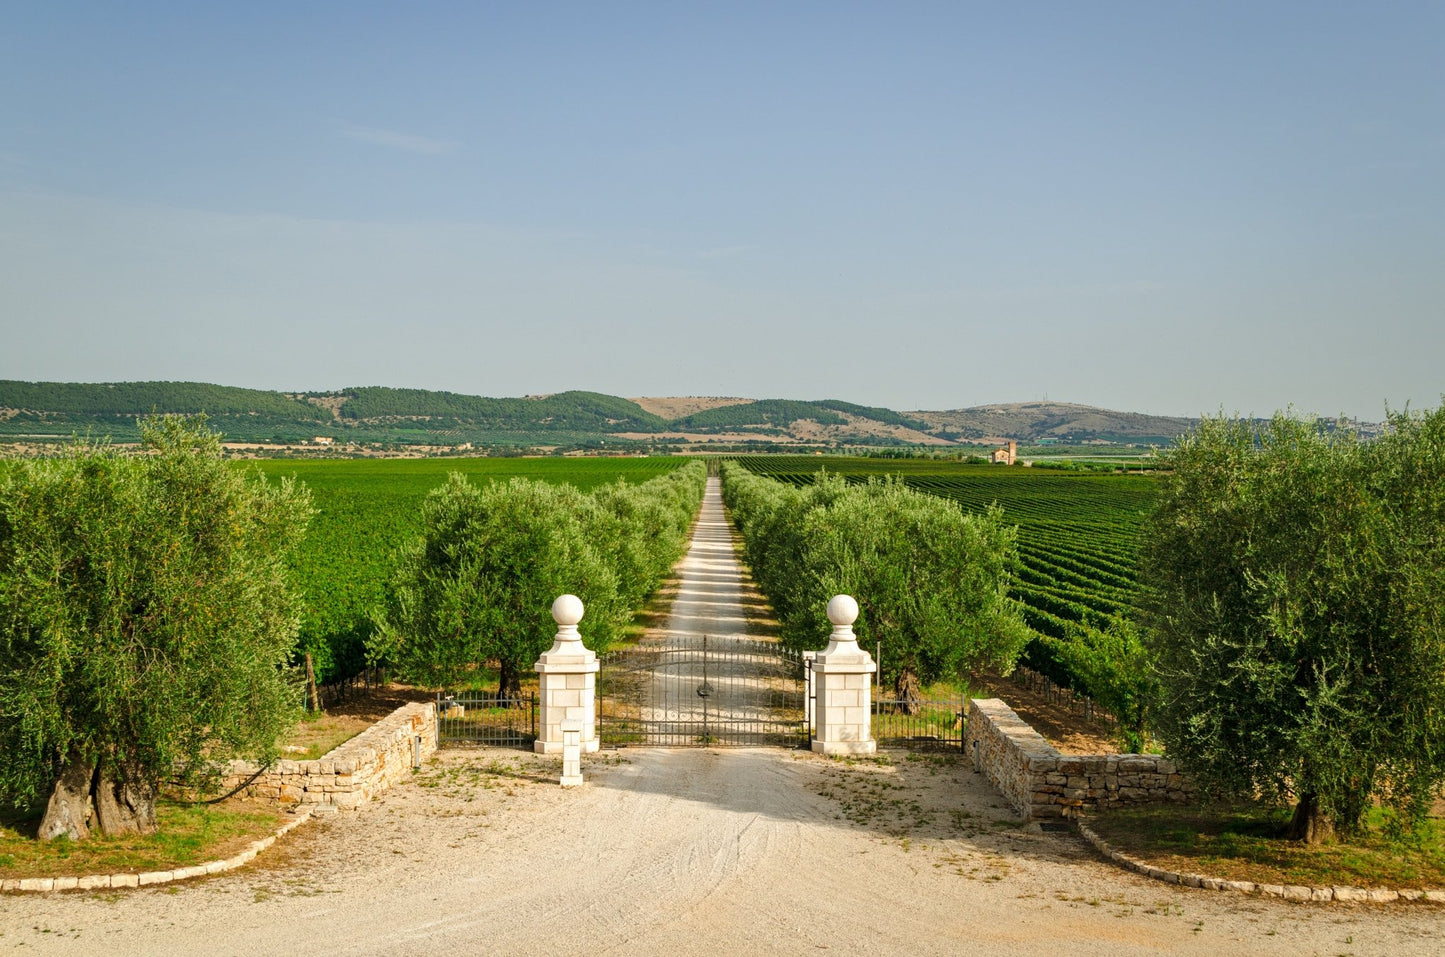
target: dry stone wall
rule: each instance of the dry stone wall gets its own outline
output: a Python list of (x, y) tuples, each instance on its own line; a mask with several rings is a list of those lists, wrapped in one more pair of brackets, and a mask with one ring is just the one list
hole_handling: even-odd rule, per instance
[[(400, 778), (410, 775), (414, 765), (437, 750), (437, 717), (434, 703), (409, 703), (314, 762), (282, 760), (255, 778), (244, 793), (286, 805), (314, 805), (319, 810), (355, 810)], [(223, 790), (234, 789), (257, 773), (256, 765), (236, 761), (228, 771)]]
[(973, 699), (970, 703), (964, 748), (975, 760), (975, 768), (986, 775), (1024, 821), (1073, 816), (1076, 812), (1122, 805), (1187, 801), (1194, 790), (1172, 761), (1158, 755), (1062, 755), (1000, 699)]

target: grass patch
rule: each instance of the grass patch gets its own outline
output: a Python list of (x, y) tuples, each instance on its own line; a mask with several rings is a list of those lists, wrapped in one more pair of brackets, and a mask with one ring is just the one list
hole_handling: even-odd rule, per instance
[(872, 724), (872, 736), (881, 744), (935, 745), (961, 748), (968, 702), (971, 693), (967, 680), (940, 681), (922, 689), (920, 696), (923, 705), (915, 715), (903, 714), (895, 699), (896, 689), (891, 685), (874, 689)]
[(269, 802), (231, 800), (218, 805), (192, 806), (162, 800), (156, 808), (160, 830), (155, 835), (111, 838), (98, 835), (79, 843), (63, 838), (47, 842), (37, 841), (38, 819), (26, 821), (0, 820), (0, 878), (71, 876), (168, 870), (207, 862), (231, 856), (251, 842), (274, 833), (288, 815)]
[(1289, 810), (1248, 805), (1203, 807), (1163, 806), (1115, 810), (1091, 818), (1088, 825), (1120, 851), (1161, 869), (1257, 883), (1310, 886), (1343, 886), (1418, 889), (1445, 888), (1445, 820), (1431, 818), (1417, 831), (1400, 834), (1390, 827), (1389, 811), (1373, 810), (1362, 833), (1334, 843), (1311, 847), (1281, 837), (1289, 818)]
[(283, 746), (282, 759), (308, 761), (317, 759), (369, 728), (373, 722), (353, 716), (336, 716), (321, 712), (305, 714), (293, 733)]

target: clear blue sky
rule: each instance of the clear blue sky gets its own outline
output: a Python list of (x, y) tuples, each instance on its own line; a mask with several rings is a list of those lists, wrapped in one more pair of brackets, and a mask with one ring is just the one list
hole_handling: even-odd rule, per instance
[(1445, 3), (413, 3), (47, 3), (9, 4), (0, 19), (0, 377), (74, 381), (189, 379), (266, 388), (319, 390), (371, 383), (509, 396), (581, 388), (623, 395), (685, 394), (844, 399), (908, 410), (1045, 398), (1160, 413), (1311, 411), (1379, 418), (1386, 406), (1435, 407), (1445, 386)]

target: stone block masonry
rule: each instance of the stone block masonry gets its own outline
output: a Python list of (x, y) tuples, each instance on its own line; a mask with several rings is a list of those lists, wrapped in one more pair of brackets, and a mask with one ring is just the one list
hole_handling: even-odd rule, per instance
[(595, 753), (600, 745), (596, 725), (596, 680), (600, 665), (595, 654), (584, 646), (578, 628), (585, 611), (583, 603), (575, 596), (565, 593), (553, 602), (551, 612), (558, 629), (552, 647), (542, 654), (534, 666), (539, 675), (540, 706), (540, 732), (534, 745), (535, 752), (544, 754), (565, 753), (564, 726), (573, 723), (578, 725), (581, 750)]
[[(273, 800), (283, 805), (314, 805), (319, 810), (355, 810), (397, 780), (411, 775), (413, 766), (435, 752), (437, 744), (437, 717), (434, 703), (409, 703), (314, 762), (281, 760), (257, 777), (244, 791), (249, 796)], [(234, 761), (223, 782), (223, 793), (236, 787), (256, 773), (256, 765)]]
[(1123, 805), (1169, 802), (1181, 803), (1192, 797), (1193, 788), (1171, 760), (1155, 755), (1065, 755), (1060, 753), (1000, 699), (974, 699), (970, 702), (964, 747), (975, 762), (975, 768), (986, 775), (1023, 821), (1070, 817), (1078, 812)]

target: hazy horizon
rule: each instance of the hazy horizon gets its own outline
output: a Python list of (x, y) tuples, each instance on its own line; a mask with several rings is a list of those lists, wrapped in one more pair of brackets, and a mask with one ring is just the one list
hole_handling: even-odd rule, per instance
[[(1219, 408), (1192, 415), (1179, 415), (1159, 412), (1146, 408), (1113, 408), (1072, 401), (1068, 398), (1047, 397), (982, 402), (971, 405), (933, 408), (881, 407), (896, 412), (944, 412), (1039, 404), (1074, 406), (1111, 413), (1144, 415), (1167, 418), (1199, 418), (1203, 415), (1233, 415), (1266, 418), (1275, 411), (1290, 411), (1299, 416), (1317, 415), (1326, 418), (1338, 417), (1296, 407), (1263, 413), (1255, 413)], [(387, 386), (377, 383), (356, 383), (338, 387), (306, 387), (269, 389), (226, 382), (204, 382), (200, 380), (108, 380), (61, 383), (80, 385), (103, 385), (148, 381), (190, 382), (226, 387), (253, 388), (282, 394), (311, 396), (336, 395), (352, 389), (376, 387), (426, 390), (420, 386)], [(820, 402), (825, 401), (839, 401), (862, 405), (845, 395), (786, 396), (773, 394), (744, 396), (738, 395), (682, 395), (602, 393), (631, 401), (700, 399), (751, 402), (785, 399)], [(511, 395), (472, 393), (458, 393), (454, 390), (427, 390), (490, 398), (542, 398), (568, 391), (597, 391), (581, 389), (560, 389), (555, 392), (520, 393)], [(1381, 423), (1386, 416), (1358, 416), (1348, 415), (1348, 419), (1369, 423)], [(58, 382), (62, 380), (19, 380)]]
[(1162, 415), (1298, 411), (1379, 420), (1388, 408), (1434, 408), (1445, 391), (1445, 138), (1438, 61), (1445, 11), (1440, 4), (1227, 3), (1194, 8), (1135, 3), (674, 5), (414, 6), (90, 4), (61, 1), (11, 10), (0, 55), (0, 378), (52, 381), (188, 380), (287, 391), (362, 383), (503, 397), (581, 389), (622, 396), (833, 397), (900, 410), (937, 410), (1044, 399)]

